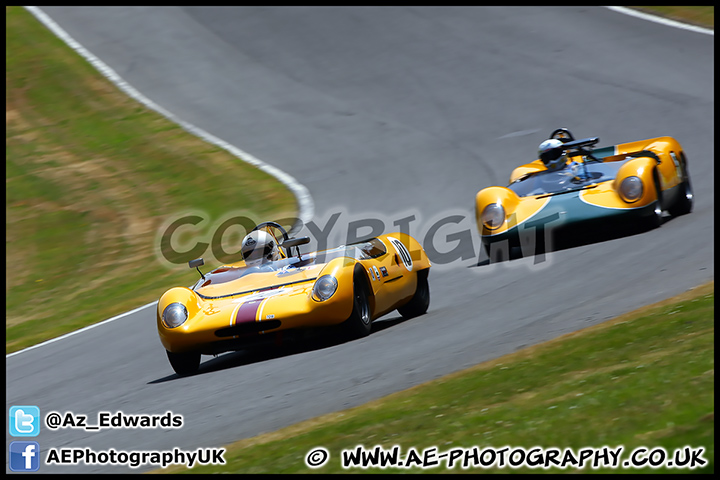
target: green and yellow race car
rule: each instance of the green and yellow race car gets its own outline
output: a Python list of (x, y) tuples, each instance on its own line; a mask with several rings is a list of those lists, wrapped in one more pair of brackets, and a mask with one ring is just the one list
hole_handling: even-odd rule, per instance
[(591, 225), (614, 223), (623, 224), (639, 224), (643, 228), (656, 228), (662, 224), (664, 210), (675, 216), (692, 212), (693, 196), (685, 153), (678, 141), (671, 137), (665, 136), (599, 148), (595, 148), (600, 138), (593, 137), (576, 140), (566, 128), (558, 128), (540, 146), (537, 160), (513, 169), (508, 186), (492, 186), (479, 191), (476, 196), (476, 221), (483, 245), (490, 259), (508, 257), (511, 250), (520, 246), (524, 253), (529, 245), (536, 250), (538, 242), (555, 241), (559, 235)]

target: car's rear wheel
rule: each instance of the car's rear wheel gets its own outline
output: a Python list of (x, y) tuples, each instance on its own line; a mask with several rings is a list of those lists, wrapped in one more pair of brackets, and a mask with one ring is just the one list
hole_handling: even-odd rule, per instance
[(412, 318), (426, 313), (429, 306), (430, 295), (428, 279), (429, 269), (425, 269), (417, 272), (417, 286), (414, 294), (410, 301), (403, 306), (397, 309), (400, 314), (405, 318)]
[(201, 354), (198, 352), (194, 352), (174, 353), (166, 350), (170, 364), (176, 373), (181, 376), (189, 375), (196, 372), (199, 367)]
[(360, 277), (356, 276), (354, 284), (354, 290), (353, 309), (351, 315), (344, 323), (345, 329), (349, 336), (353, 338), (360, 338), (369, 335), (372, 321), (370, 307), (368, 288), (365, 281)]

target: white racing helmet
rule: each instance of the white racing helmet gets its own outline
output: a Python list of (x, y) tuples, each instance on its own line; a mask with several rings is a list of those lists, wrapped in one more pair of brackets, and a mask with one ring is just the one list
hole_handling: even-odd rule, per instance
[(538, 148), (538, 155), (540, 159), (548, 169), (553, 170), (562, 167), (566, 162), (566, 158), (563, 154), (563, 150), (562, 148), (563, 142), (554, 138), (552, 139), (547, 139), (540, 144)]
[(241, 251), (244, 259), (247, 265), (255, 265), (263, 263), (266, 261), (275, 261), (281, 258), (277, 244), (273, 236), (264, 231), (259, 230), (251, 232), (245, 236), (242, 242)]

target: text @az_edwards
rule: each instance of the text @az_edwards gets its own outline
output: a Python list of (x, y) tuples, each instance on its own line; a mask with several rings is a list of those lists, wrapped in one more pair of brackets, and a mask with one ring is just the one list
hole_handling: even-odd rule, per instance
[(45, 417), (45, 424), (48, 429), (55, 430), (69, 428), (96, 431), (103, 429), (153, 429), (157, 428), (170, 429), (181, 428), (183, 424), (183, 416), (169, 411), (162, 415), (136, 414), (126, 414), (121, 411), (113, 412), (99, 411), (95, 422), (91, 424), (87, 415), (77, 414), (70, 412), (49, 412)]

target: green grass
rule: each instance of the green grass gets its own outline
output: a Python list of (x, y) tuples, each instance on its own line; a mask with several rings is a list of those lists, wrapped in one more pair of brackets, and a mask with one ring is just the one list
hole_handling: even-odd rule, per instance
[[(389, 451), (396, 444), (403, 453), (413, 448), (418, 452), (436, 446), (439, 454), (454, 448), (522, 447), (528, 450), (534, 447), (578, 450), (588, 447), (623, 447), (622, 461), (636, 448), (646, 447), (649, 451), (661, 446), (669, 454), (682, 447), (706, 448), (702, 456), (709, 463), (702, 469), (584, 469), (582, 473), (705, 473), (714, 472), (714, 282), (670, 300), (557, 339), (339, 413), (330, 414), (274, 432), (241, 441), (227, 447), (224, 466), (158, 469), (153, 473), (341, 473), (345, 472), (388, 473), (402, 472), (417, 473), (572, 473), (575, 469), (488, 468), (447, 470), (445, 462), (435, 469), (343, 469), (340, 464), (341, 452), (363, 444), (369, 450), (377, 445)], [(316, 447), (327, 448), (331, 461), (316, 471), (305, 466), (305, 455)]]
[(666, 17), (675, 20), (707, 28), (714, 29), (714, 6), (632, 6), (631, 8), (657, 15)]
[(199, 139), (126, 96), (21, 7), (6, 7), (6, 354), (157, 300), (169, 286), (191, 284), (198, 274), (184, 265), (171, 266), (159, 259), (156, 247), (158, 232), (166, 219), (201, 208), (210, 223), (231, 212), (241, 211), (255, 221), (287, 219), (297, 215), (296, 199), (280, 182), (221, 149)]

